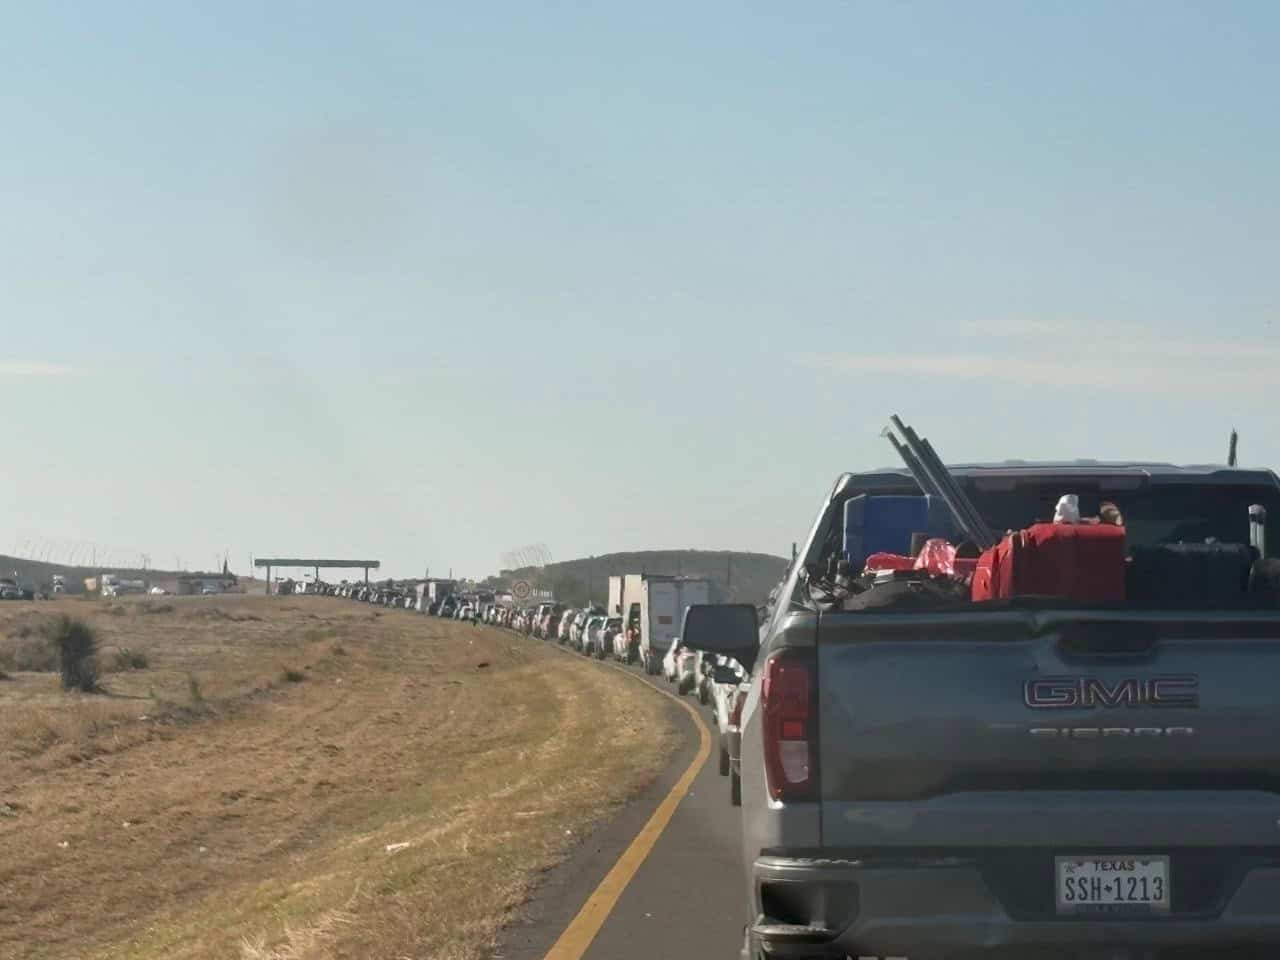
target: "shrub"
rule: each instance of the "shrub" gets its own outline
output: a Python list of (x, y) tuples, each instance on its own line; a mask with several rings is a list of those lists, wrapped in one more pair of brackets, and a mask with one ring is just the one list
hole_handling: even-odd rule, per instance
[(347, 650), (340, 644), (335, 644), (332, 648), (332, 654), (336, 656), (347, 656)]
[(187, 677), (189, 698), (193, 706), (198, 706), (204, 702), (202, 691), (198, 680), (193, 673), (188, 673)]
[(306, 678), (304, 673), (295, 669), (289, 668), (284, 668), (280, 677), (285, 681), (291, 683), (298, 683), (303, 682)]
[(52, 672), (58, 670), (58, 655), (54, 645), (44, 636), (31, 636), (27, 633), (18, 632), (21, 639), (11, 647), (0, 651), (0, 666), (11, 671), (38, 672)]
[(121, 671), (146, 669), (149, 665), (149, 658), (144, 652), (122, 647), (116, 652), (115, 663), (116, 669)]
[(175, 609), (174, 605), (170, 603), (162, 603), (158, 604), (147, 604), (142, 606), (142, 612), (145, 614), (163, 614), (172, 613)]
[(98, 691), (97, 637), (91, 627), (83, 621), (63, 614), (51, 621), (46, 629), (46, 638), (57, 652), (58, 664), (63, 689), (90, 693)]

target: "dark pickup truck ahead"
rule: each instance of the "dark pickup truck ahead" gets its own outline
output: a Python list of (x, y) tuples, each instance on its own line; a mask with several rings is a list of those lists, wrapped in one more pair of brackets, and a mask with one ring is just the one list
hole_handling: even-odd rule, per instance
[[(841, 552), (845, 501), (859, 495), (919, 495), (920, 489), (904, 470), (842, 476), (827, 499), (764, 624), (748, 606), (693, 607), (685, 619), (684, 643), (756, 664), (742, 719), (741, 793), (748, 911), (743, 957), (1106, 958), (1280, 956), (1280, 615), (1273, 598), (1242, 586), (1239, 602), (1204, 604), (1189, 591), (1155, 606), (1140, 599), (1089, 605), (1037, 597), (985, 603), (850, 604), (832, 583), (833, 558)], [(1250, 544), (1250, 510), (1280, 518), (1280, 484), (1270, 471), (1135, 464), (1018, 464), (951, 468), (954, 477), (995, 531), (1014, 531), (1052, 515), (1061, 493), (1076, 494), (1083, 510), (1118, 504), (1129, 554), (1166, 544)]]

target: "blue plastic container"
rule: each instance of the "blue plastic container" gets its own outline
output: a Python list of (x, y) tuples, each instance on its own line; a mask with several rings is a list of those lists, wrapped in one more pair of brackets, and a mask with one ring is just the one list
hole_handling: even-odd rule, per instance
[(924, 533), (930, 537), (954, 537), (954, 525), (951, 513), (945, 502), (936, 496), (864, 495), (849, 498), (844, 507), (844, 530), (843, 549), (855, 574), (861, 571), (868, 556), (881, 552), (904, 555), (909, 553), (913, 533)]

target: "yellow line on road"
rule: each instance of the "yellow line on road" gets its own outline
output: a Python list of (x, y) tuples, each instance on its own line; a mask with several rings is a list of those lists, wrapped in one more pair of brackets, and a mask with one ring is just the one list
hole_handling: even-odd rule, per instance
[[(696, 756), (645, 824), (597, 887), (545, 956), (545, 960), (581, 960), (632, 879), (659, 839), (711, 752), (711, 739), (709, 731), (698, 711), (683, 700), (651, 684), (645, 684), (676, 702), (691, 715), (699, 731), (700, 743)], [(615, 668), (640, 682), (645, 682), (633, 673)]]

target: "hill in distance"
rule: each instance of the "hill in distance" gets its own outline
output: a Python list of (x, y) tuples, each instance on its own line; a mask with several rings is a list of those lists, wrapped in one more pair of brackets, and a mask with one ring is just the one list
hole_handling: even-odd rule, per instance
[(622, 552), (555, 563), (539, 568), (530, 567), (504, 571), (487, 582), (495, 587), (506, 587), (518, 580), (527, 580), (537, 587), (552, 590), (558, 600), (578, 606), (591, 602), (603, 605), (607, 603), (608, 579), (611, 575), (634, 573), (702, 577), (712, 581), (712, 599), (719, 602), (739, 602), (762, 603), (783, 575), (788, 562), (785, 558), (767, 554), (730, 551), (677, 550)]

